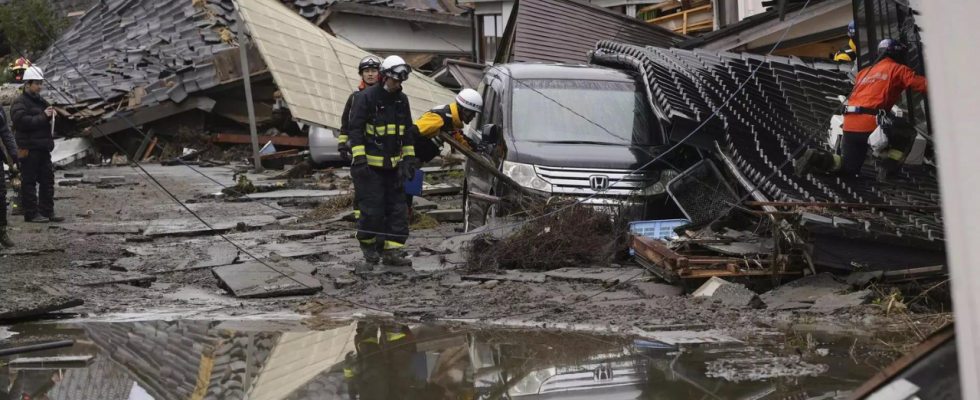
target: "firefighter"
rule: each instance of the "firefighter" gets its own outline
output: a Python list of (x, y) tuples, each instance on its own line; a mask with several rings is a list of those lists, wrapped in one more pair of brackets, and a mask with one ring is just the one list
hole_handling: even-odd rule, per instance
[[(379, 83), (357, 94), (351, 107), (348, 134), (352, 157), (351, 172), (358, 198), (357, 205), (361, 214), (357, 224), (358, 230), (356, 236), (360, 244), (367, 265), (377, 265), (380, 260), (387, 266), (400, 267), (410, 267), (413, 263), (404, 257), (401, 251), (409, 233), (405, 195), (404, 182), (414, 176), (416, 167), (414, 141), (418, 131), (412, 120), (409, 102), (400, 85), (410, 77), (411, 67), (399, 56), (390, 56), (381, 63), (381, 79)], [(384, 234), (383, 254), (379, 254), (378, 232)]]
[(412, 358), (417, 352), (416, 340), (408, 326), (385, 323), (363, 322), (358, 323), (355, 333), (355, 343), (356, 355), (350, 354), (345, 358), (344, 374), (348, 384), (348, 398), (359, 398), (365, 400), (384, 400), (396, 398), (409, 400), (417, 398), (420, 383), (416, 378), (412, 365)]
[(54, 174), (51, 153), (54, 149), (53, 127), (52, 122), (56, 112), (41, 95), (44, 84), (43, 70), (36, 66), (30, 66), (24, 75), (23, 93), (13, 101), (11, 108), (11, 118), (19, 151), (18, 155), (21, 165), (21, 198), (24, 218), (26, 222), (43, 223), (65, 221), (54, 214)]
[(860, 71), (856, 78), (856, 83), (845, 109), (843, 128), (842, 156), (832, 154), (816, 149), (809, 149), (794, 163), (796, 176), (803, 176), (812, 169), (825, 173), (839, 173), (845, 177), (853, 177), (859, 173), (869, 149), (868, 139), (878, 126), (877, 117), (886, 115), (899, 99), (903, 92), (910, 88), (920, 93), (925, 93), (927, 89), (927, 82), (925, 77), (917, 75), (913, 70), (904, 64), (905, 47), (896, 40), (886, 39), (881, 41), (878, 47), (878, 60), (871, 66)]
[[(0, 164), (6, 163), (10, 169), (11, 182), (17, 177), (18, 167), (18, 148), (15, 139), (8, 126), (7, 116), (2, 106), (0, 109), (0, 147), (2, 147), (0, 154)], [(7, 212), (5, 176), (0, 170), (0, 208), (0, 243), (0, 247), (14, 247), (14, 244), (10, 238), (7, 231), (8, 220), (7, 219)]]
[(381, 63), (380, 59), (370, 54), (359, 61), (358, 72), (362, 79), (356, 91), (352, 92), (345, 105), (341, 118), (341, 124), (340, 135), (338, 141), (338, 149), (342, 158), (347, 162), (351, 162), (351, 152), (348, 143), (348, 137), (350, 111), (355, 95), (378, 82), (379, 78), (379, 70)]
[[(380, 59), (372, 54), (361, 59), (359, 63), (358, 70), (362, 80), (356, 91), (352, 92), (345, 105), (341, 118), (341, 124), (340, 135), (338, 141), (338, 150), (342, 159), (348, 163), (352, 161), (351, 151), (348, 145), (349, 136), (348, 135), (350, 110), (356, 94), (377, 83), (379, 79), (379, 70), (381, 63)], [(356, 221), (360, 216), (357, 192), (355, 192), (355, 196), (353, 204), (354, 211), (353, 218)]]
[[(443, 142), (439, 136), (440, 132), (445, 132), (450, 134), (464, 147), (472, 151), (477, 145), (462, 132), (463, 127), (471, 122), (478, 113), (482, 112), (483, 101), (478, 92), (472, 89), (463, 89), (456, 97), (454, 103), (447, 105), (440, 105), (423, 114), (415, 123), (419, 131), (420, 136), (416, 138), (415, 145), (418, 165), (416, 167), (429, 162), (441, 154)], [(412, 213), (413, 195), (407, 195), (407, 204), (410, 218)]]
[(856, 32), (855, 24), (853, 20), (848, 27), (848, 33), (849, 39), (848, 43), (837, 52), (833, 57), (834, 61), (850, 63), (857, 59), (857, 48), (854, 39)]

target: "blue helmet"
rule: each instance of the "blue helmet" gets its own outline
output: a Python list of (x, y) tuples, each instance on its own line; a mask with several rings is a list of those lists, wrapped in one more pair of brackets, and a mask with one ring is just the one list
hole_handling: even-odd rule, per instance
[(848, 36), (853, 38), (856, 34), (856, 29), (855, 22), (852, 20), (848, 26)]
[(905, 46), (897, 40), (889, 39), (883, 39), (879, 44), (877, 49), (877, 53), (879, 57), (885, 55), (891, 58), (895, 59), (898, 57), (902, 56), (905, 50)]

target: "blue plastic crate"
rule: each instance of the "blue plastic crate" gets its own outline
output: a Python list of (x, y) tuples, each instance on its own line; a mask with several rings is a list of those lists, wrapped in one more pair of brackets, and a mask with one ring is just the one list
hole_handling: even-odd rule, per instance
[(670, 219), (668, 220), (636, 221), (630, 223), (630, 230), (642, 236), (657, 239), (664, 239), (677, 237), (674, 232), (674, 228), (685, 225), (691, 222), (685, 219)]

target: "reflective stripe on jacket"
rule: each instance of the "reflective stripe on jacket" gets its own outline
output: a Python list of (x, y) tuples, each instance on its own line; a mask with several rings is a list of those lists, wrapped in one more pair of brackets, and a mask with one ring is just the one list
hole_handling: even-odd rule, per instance
[(413, 123), (407, 96), (400, 91), (390, 94), (380, 82), (355, 96), (351, 109), (349, 135), (352, 154), (356, 162), (357, 157), (365, 157), (369, 166), (388, 169), (396, 168), (402, 157), (415, 157), (414, 137), (418, 134), (418, 129)]
[(464, 124), (460, 120), (456, 103), (447, 105), (438, 106), (427, 112), (415, 122), (421, 136), (425, 138), (433, 138), (437, 137), (440, 131), (450, 133), (463, 128)]

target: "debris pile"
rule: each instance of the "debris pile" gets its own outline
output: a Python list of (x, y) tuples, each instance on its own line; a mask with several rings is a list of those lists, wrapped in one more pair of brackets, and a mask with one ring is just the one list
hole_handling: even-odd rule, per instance
[[(235, 36), (240, 28), (235, 16), (233, 2), (229, 0), (208, 1), (158, 0), (117, 0), (99, 4), (59, 38), (36, 63), (45, 67), (48, 82), (56, 89), (47, 92), (61, 114), (83, 119), (96, 118), (106, 121), (118, 114), (132, 114), (133, 110), (168, 102), (180, 104), (191, 95), (225, 83), (214, 59), (229, 51), (237, 51)], [(67, 93), (67, 99), (57, 92)]]
[(624, 255), (627, 247), (627, 219), (624, 215), (611, 216), (607, 213), (592, 207), (574, 204), (570, 200), (548, 202), (536, 201), (527, 205), (524, 214), (531, 220), (513, 233), (501, 239), (489, 234), (483, 234), (473, 239), (466, 247), (468, 267), (477, 272), (517, 269), (541, 271), (552, 270), (568, 266), (588, 266), (609, 261), (619, 255)]

